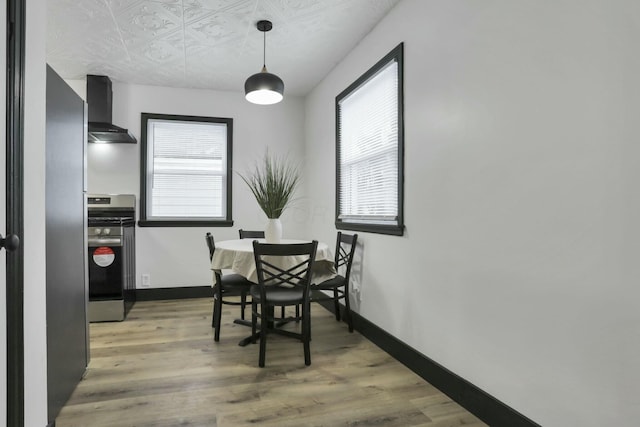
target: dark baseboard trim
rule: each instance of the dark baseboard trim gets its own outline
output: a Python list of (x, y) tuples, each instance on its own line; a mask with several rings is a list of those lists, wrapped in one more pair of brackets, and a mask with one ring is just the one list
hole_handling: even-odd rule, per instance
[[(437, 388), (484, 422), (494, 427), (541, 427), (536, 423), (482, 390), (391, 335), (357, 313), (352, 312), (354, 329), (364, 336), (425, 380)], [(317, 302), (330, 312), (335, 313), (333, 302), (327, 300)], [(345, 306), (340, 305), (342, 312)]]
[(136, 301), (142, 301), (165, 300), (175, 299), (198, 298), (213, 297), (213, 290), (211, 286), (198, 286), (196, 287), (183, 287), (161, 288), (137, 289), (135, 291)]

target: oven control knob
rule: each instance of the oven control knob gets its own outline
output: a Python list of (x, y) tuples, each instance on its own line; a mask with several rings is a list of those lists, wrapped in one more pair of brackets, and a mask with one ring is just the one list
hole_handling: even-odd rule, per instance
[(111, 230), (110, 228), (106, 228), (103, 230), (103, 234), (106, 235), (110, 235)]
[(98, 228), (95, 228), (95, 234), (98, 235), (102, 234), (102, 229)]

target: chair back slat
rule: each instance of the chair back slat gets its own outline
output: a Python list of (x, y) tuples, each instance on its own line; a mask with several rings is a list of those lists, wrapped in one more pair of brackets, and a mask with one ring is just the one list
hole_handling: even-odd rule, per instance
[(337, 272), (339, 268), (346, 266), (346, 271), (344, 276), (347, 280), (349, 279), (351, 267), (357, 244), (357, 239), (358, 235), (356, 234), (351, 235), (338, 232), (337, 236), (334, 265)]
[[(206, 238), (206, 242), (209, 250), (209, 259), (211, 263), (215, 250), (215, 241), (213, 235), (209, 232), (207, 232), (205, 238)], [(216, 282), (216, 285), (219, 285), (221, 281), (221, 274), (219, 270), (214, 270), (214, 274)]]
[(350, 251), (347, 251), (344, 246), (340, 245), (338, 245), (337, 251), (337, 255), (335, 265), (336, 269), (343, 266), (347, 264), (349, 260)]
[(205, 238), (206, 238), (206, 242), (209, 250), (209, 258), (211, 262), (215, 251), (215, 244), (213, 236), (210, 232), (207, 232)]
[(255, 239), (258, 238), (265, 238), (265, 232), (260, 230), (261, 231), (255, 230), (246, 230), (240, 229), (239, 231), (239, 235), (240, 239), (251, 238)]
[(298, 264), (285, 269), (271, 263), (264, 258), (262, 262), (263, 274), (264, 274), (265, 284), (270, 285), (274, 284), (281, 285), (288, 284), (294, 286), (301, 286), (304, 282), (306, 273), (309, 269), (310, 259), (306, 259)]
[[(257, 271), (258, 281), (261, 286), (301, 286), (307, 294), (311, 279), (311, 271), (314, 264), (317, 247), (317, 240), (309, 243), (283, 244), (270, 244), (260, 243), (254, 240), (253, 242), (255, 262)], [(293, 263), (291, 257), (300, 257), (301, 259), (294, 259)]]

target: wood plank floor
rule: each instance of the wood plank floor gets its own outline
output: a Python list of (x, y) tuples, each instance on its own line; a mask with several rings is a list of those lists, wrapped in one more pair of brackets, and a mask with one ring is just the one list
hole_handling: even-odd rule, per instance
[(312, 305), (312, 321), (311, 366), (305, 368), (302, 344), (294, 339), (269, 334), (265, 369), (257, 367), (259, 345), (239, 347), (237, 341), (249, 334), (249, 328), (232, 323), (238, 307), (224, 307), (220, 343), (213, 342), (210, 298), (180, 300), (137, 302), (125, 322), (91, 324), (91, 361), (87, 373), (56, 420), (56, 427), (231, 426), (426, 426), (430, 427), (485, 426), (478, 419), (356, 332), (349, 334), (346, 324), (334, 321), (333, 315), (317, 304)]

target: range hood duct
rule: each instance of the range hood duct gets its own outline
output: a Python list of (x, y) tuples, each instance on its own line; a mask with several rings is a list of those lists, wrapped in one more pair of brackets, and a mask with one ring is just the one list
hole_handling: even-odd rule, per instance
[(116, 126), (112, 124), (112, 83), (108, 76), (92, 75), (87, 75), (87, 92), (88, 114), (88, 142), (121, 143), (137, 143), (136, 138), (126, 129)]

